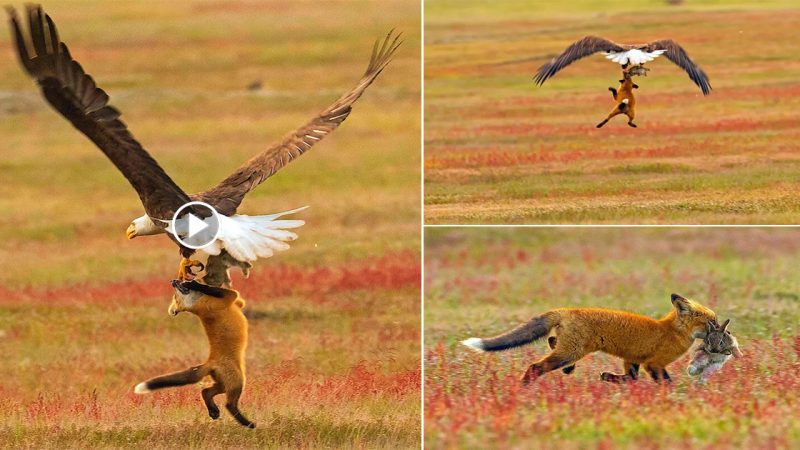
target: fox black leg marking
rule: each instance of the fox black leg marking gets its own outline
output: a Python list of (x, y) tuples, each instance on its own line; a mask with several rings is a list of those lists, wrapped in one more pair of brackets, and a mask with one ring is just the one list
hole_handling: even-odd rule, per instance
[(637, 84), (633, 84), (633, 87), (634, 89), (638, 89), (639, 87)]
[(618, 93), (616, 89), (612, 87), (609, 87), (608, 90), (612, 93), (612, 97), (615, 101)]
[(636, 381), (638, 378), (639, 364), (627, 362), (624, 363), (624, 374), (620, 375), (608, 372), (603, 372), (600, 377), (602, 381), (610, 382), (615, 383), (619, 383), (629, 381)]
[(634, 380), (638, 379), (638, 373), (640, 368), (640, 364), (631, 364), (630, 371), (629, 369), (628, 375)]
[(630, 127), (637, 128), (637, 125), (631, 121), (629, 121), (628, 124)]
[(215, 420), (219, 418), (220, 414), (220, 410), (213, 400), (214, 396), (218, 395), (224, 392), (224, 388), (221, 383), (216, 383), (210, 387), (206, 388), (202, 390), (202, 397), (207, 408), (210, 417)]
[(646, 369), (650, 375), (652, 379), (658, 383), (662, 380), (668, 383), (671, 383), (671, 378), (665, 369), (659, 368), (646, 367)]
[(606, 119), (596, 125), (596, 128), (600, 128), (604, 126), (608, 121), (610, 119)]
[(227, 392), (226, 408), (233, 417), (242, 425), (249, 428), (254, 428), (257, 426), (244, 416), (238, 408), (238, 403), (242, 390), (240, 386), (239, 388), (234, 388)]

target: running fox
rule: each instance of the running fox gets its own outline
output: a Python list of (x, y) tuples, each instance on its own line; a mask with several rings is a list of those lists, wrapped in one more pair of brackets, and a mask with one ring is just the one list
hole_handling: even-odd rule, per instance
[(622, 358), (624, 362), (624, 375), (602, 372), (601, 381), (618, 382), (637, 379), (640, 365), (644, 365), (645, 369), (655, 381), (670, 379), (665, 367), (689, 350), (695, 338), (703, 336), (708, 321), (716, 323), (716, 313), (694, 301), (673, 293), (671, 298), (673, 310), (659, 320), (623, 311), (597, 308), (568, 308), (551, 310), (504, 334), (487, 339), (473, 338), (462, 341), (464, 345), (479, 351), (498, 351), (523, 345), (548, 336), (548, 343), (552, 352), (529, 367), (521, 380), (524, 385), (547, 372), (558, 369), (569, 375), (574, 369), (577, 361), (588, 354), (600, 351)]
[(212, 419), (219, 419), (220, 411), (213, 399), (217, 394), (226, 393), (226, 409), (240, 424), (249, 428), (255, 428), (255, 424), (246, 418), (238, 409), (238, 403), (245, 381), (244, 357), (247, 340), (247, 321), (242, 311), (245, 304), (238, 291), (205, 285), (195, 281), (181, 282), (177, 280), (172, 281), (175, 292), (168, 312), (173, 316), (184, 311), (191, 312), (199, 317), (207, 335), (211, 352), (205, 363), (182, 371), (150, 379), (135, 386), (134, 393), (143, 394), (159, 389), (197, 383), (208, 375), (214, 380), (214, 384), (202, 390), (202, 397)]
[(636, 101), (633, 93), (633, 89), (638, 89), (639, 86), (633, 82), (632, 76), (642, 74), (641, 69), (633, 70), (637, 65), (630, 68), (623, 70), (623, 79), (619, 80), (621, 84), (617, 90), (612, 87), (608, 88), (611, 93), (616, 105), (606, 118), (595, 127), (601, 128), (613, 117), (620, 114), (624, 114), (628, 116), (628, 125), (635, 128), (638, 126), (633, 122), (635, 115), (635, 109)]

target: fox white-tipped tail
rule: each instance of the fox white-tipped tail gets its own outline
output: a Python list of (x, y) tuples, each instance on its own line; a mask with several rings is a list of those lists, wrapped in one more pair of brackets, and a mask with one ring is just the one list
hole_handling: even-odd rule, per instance
[(460, 342), (464, 345), (475, 351), (481, 352), (485, 351), (482, 338), (473, 337)]
[(151, 390), (147, 387), (147, 383), (146, 382), (142, 382), (138, 384), (137, 384), (134, 389), (134, 393), (139, 394), (145, 394), (151, 392)]
[(304, 207), (275, 214), (258, 216), (236, 215), (229, 217), (219, 215), (220, 230), (217, 240), (201, 250), (211, 255), (218, 255), (223, 247), (236, 260), (244, 262), (252, 262), (259, 258), (269, 258), (277, 251), (282, 251), (290, 248), (288, 243), (298, 238), (297, 234), (288, 230), (302, 226), (305, 222), (301, 220), (276, 220), (283, 216), (298, 212), (308, 208)]

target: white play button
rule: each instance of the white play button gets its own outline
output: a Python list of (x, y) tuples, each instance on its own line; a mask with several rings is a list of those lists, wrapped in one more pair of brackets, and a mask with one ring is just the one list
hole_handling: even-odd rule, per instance
[(173, 235), (179, 243), (185, 247), (193, 249), (200, 249), (212, 243), (216, 240), (220, 230), (219, 223), (219, 216), (215, 209), (210, 205), (203, 202), (194, 201), (182, 205), (175, 213), (168, 229)]
[(193, 214), (189, 213), (188, 215), (188, 238), (191, 238), (199, 233), (209, 227), (204, 221)]

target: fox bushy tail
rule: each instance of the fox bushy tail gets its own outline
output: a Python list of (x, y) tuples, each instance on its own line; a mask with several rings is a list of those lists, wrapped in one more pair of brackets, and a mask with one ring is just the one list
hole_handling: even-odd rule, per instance
[(489, 338), (468, 338), (461, 343), (477, 351), (498, 351), (516, 347), (531, 343), (548, 335), (551, 329), (559, 323), (561, 319), (560, 314), (554, 311), (550, 311), (534, 318), (503, 334)]
[(134, 389), (135, 394), (143, 394), (151, 392), (155, 390), (171, 387), (177, 387), (197, 383), (210, 373), (211, 369), (204, 364), (199, 366), (194, 366), (182, 371), (156, 377), (140, 383)]

